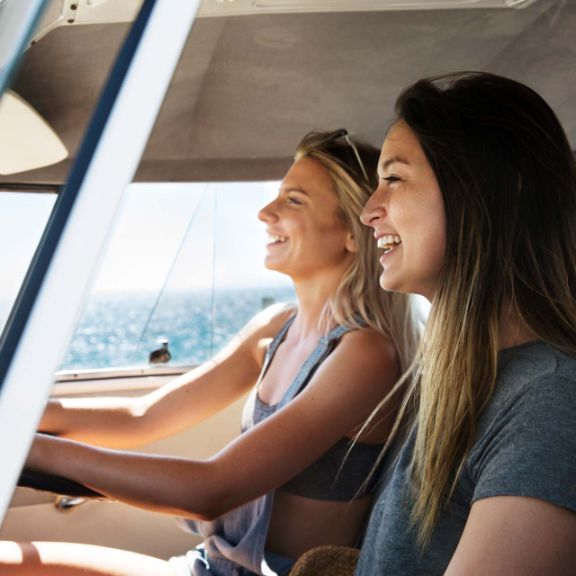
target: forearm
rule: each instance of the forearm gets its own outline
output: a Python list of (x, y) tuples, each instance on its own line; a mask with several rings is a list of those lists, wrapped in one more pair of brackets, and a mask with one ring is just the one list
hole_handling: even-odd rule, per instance
[(224, 350), (212, 360), (172, 380), (143, 396), (131, 397), (53, 399), (49, 402), (40, 425), (40, 431), (93, 444), (115, 448), (127, 448), (157, 440), (179, 432), (202, 421), (226, 407), (247, 392), (256, 381), (260, 372), (262, 359), (255, 353), (262, 338), (258, 330), (253, 330), (254, 334), (246, 339), (238, 337)]
[(139, 398), (116, 397), (104, 398), (51, 399), (48, 403), (40, 424), (40, 431), (97, 445), (118, 448), (131, 447), (153, 439), (145, 421), (145, 410)]
[(63, 476), (92, 488), (112, 499), (152, 511), (200, 519), (210, 519), (231, 508), (227, 494), (233, 492), (227, 482), (218, 471), (218, 465), (209, 461), (204, 462), (172, 457), (151, 455), (105, 449), (59, 438), (40, 438), (35, 443), (29, 457), (27, 465), (30, 469)]

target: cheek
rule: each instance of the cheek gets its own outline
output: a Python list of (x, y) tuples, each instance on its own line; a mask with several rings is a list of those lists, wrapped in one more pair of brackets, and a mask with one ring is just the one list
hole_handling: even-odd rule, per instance
[(423, 195), (412, 202), (397, 206), (395, 211), (392, 206), (388, 212), (393, 222), (397, 224), (396, 229), (401, 236), (413, 262), (418, 262), (418, 266), (422, 266), (428, 270), (437, 268), (443, 264), (446, 246), (446, 222), (443, 204), (441, 197), (430, 197), (430, 195)]
[(347, 230), (347, 225), (339, 216), (335, 211), (327, 211), (320, 216), (322, 217), (317, 217), (314, 222), (310, 222), (310, 227), (315, 233), (329, 237), (333, 237), (343, 235)]

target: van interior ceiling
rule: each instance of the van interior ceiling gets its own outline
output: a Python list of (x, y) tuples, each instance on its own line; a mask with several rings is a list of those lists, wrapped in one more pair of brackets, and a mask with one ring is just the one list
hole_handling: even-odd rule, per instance
[[(271, 0), (224, 2), (204, 2), (178, 67), (137, 174), (137, 181), (228, 181), (278, 179), (289, 164), (292, 151), (302, 134), (311, 129), (343, 127), (377, 145), (392, 119), (393, 101), (401, 89), (417, 78), (456, 70), (487, 70), (523, 80), (543, 95), (557, 112), (574, 148), (576, 141), (576, 70), (573, 65), (576, 55), (576, 2), (563, 0), (516, 2), (508, 0), (450, 1), (412, 0), (408, 2), (350, 0), (346, 2), (333, 1)], [(112, 63), (141, 0), (83, 0), (79, 2), (52, 1), (11, 88), (46, 120), (68, 151), (68, 159), (39, 169), (1, 176), (0, 183), (17, 182), (63, 184)], [(397, 10), (400, 5), (419, 9)]]

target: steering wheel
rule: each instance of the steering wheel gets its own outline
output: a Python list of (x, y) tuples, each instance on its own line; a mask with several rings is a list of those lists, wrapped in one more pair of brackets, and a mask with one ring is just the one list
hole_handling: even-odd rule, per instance
[(52, 492), (58, 494), (76, 497), (102, 499), (106, 499), (106, 496), (84, 485), (66, 478), (25, 469), (22, 472), (17, 485), (23, 487)]

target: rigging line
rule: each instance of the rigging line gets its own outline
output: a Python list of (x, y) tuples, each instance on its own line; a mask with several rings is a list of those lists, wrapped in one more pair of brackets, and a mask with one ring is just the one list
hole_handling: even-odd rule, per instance
[(173, 271), (177, 263), (191, 231), (201, 207), (207, 194), (208, 188), (208, 184), (205, 184), (204, 190), (202, 192), (200, 199), (197, 203), (189, 223), (180, 243), (166, 275), (150, 312), (148, 316), (144, 327), (142, 331), (138, 342), (133, 353), (133, 357), (137, 362), (137, 356), (141, 349), (142, 343), (147, 332), (152, 319), (169, 282), (172, 276)]
[[(214, 339), (216, 319), (216, 306), (215, 291), (216, 269), (217, 239), (217, 234), (218, 230), (215, 226), (212, 236), (213, 241), (212, 250), (212, 271), (211, 294), (211, 312), (210, 335), (210, 357), (212, 357), (214, 353)], [(213, 195), (213, 224), (216, 220), (218, 205), (218, 190)]]

